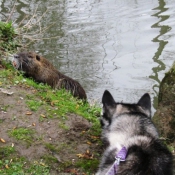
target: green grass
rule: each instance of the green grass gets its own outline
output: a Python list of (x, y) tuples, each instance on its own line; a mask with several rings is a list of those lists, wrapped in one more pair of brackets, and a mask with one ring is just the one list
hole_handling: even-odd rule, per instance
[(56, 158), (50, 154), (49, 155), (45, 154), (42, 158), (47, 164), (50, 164), (50, 166), (53, 164), (58, 162), (57, 158)]
[(55, 145), (49, 143), (45, 143), (45, 146), (49, 151), (53, 152), (57, 152), (58, 151)]
[(88, 173), (88, 175), (91, 175), (91, 172), (95, 170), (97, 169), (95, 168), (97, 168), (99, 164), (99, 160), (95, 159), (83, 160), (85, 159), (80, 159), (76, 164), (75, 166), (77, 167), (81, 167), (84, 171)]
[(43, 102), (41, 100), (33, 99), (28, 99), (26, 102), (27, 106), (31, 109), (29, 110), (36, 111), (40, 108), (41, 105), (42, 107)]
[(15, 152), (14, 147), (8, 146), (4, 147), (0, 147), (0, 160), (2, 160), (2, 159), (7, 157), (14, 153)]
[(1, 109), (2, 111), (7, 112), (7, 110), (9, 107), (9, 105), (5, 105), (7, 106), (2, 106)]
[(18, 140), (28, 141), (32, 141), (33, 137), (34, 131), (30, 129), (24, 128), (20, 127), (22, 128), (11, 129), (13, 130), (9, 131), (9, 135), (12, 137), (13, 137)]
[(34, 162), (32, 163), (28, 162), (23, 158), (16, 158), (12, 159), (0, 160), (0, 174), (3, 175), (22, 175), (26, 174), (41, 175), (50, 175), (50, 171), (49, 167), (41, 162)]
[(8, 146), (2, 146), (4, 147), (0, 147), (0, 174), (3, 175), (22, 175), (26, 174), (45, 175), (50, 175), (50, 171), (49, 167), (40, 160), (39, 162), (36, 161), (30, 162), (24, 158), (23, 157), (19, 157), (14, 147)]
[(69, 126), (68, 126), (62, 122), (59, 124), (59, 127), (65, 130), (69, 130)]

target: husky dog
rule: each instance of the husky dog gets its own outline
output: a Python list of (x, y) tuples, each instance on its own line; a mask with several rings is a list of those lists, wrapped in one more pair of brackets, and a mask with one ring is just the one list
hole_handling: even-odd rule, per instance
[(140, 99), (137, 104), (116, 103), (109, 91), (106, 90), (103, 95), (102, 99), (103, 107), (103, 116), (101, 117), (102, 135), (102, 140), (106, 148), (103, 155), (98, 171), (95, 175), (172, 175), (172, 155), (168, 149), (161, 143), (157, 130), (151, 120), (151, 102), (150, 97), (148, 93), (144, 94)]

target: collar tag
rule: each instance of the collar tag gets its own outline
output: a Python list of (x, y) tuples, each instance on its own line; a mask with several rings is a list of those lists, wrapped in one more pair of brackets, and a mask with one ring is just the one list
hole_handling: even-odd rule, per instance
[(121, 160), (119, 157), (114, 158), (116, 159), (115, 162), (118, 166), (119, 165)]

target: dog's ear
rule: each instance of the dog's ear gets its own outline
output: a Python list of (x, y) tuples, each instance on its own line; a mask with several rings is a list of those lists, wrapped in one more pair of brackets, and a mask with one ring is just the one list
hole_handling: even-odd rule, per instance
[(145, 93), (140, 99), (137, 104), (143, 108), (143, 109), (148, 110), (150, 116), (151, 114), (150, 115), (151, 111), (151, 99), (149, 94), (147, 93)]
[(102, 98), (103, 108), (103, 114), (105, 114), (105, 118), (111, 118), (115, 110), (115, 108), (116, 104), (115, 101), (112, 96), (108, 90), (105, 90)]
[(102, 97), (102, 101), (103, 105), (106, 104), (109, 106), (113, 106), (115, 104), (115, 100), (113, 98), (111, 94), (108, 90), (105, 90), (103, 96)]

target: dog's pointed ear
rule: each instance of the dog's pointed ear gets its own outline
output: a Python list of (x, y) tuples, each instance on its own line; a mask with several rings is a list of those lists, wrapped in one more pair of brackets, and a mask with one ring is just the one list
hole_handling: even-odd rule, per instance
[(112, 116), (113, 116), (115, 109), (116, 104), (115, 101), (109, 91), (105, 90), (102, 98), (103, 108), (103, 117), (104, 117), (108, 120), (110, 121)]
[(151, 110), (151, 99), (149, 94), (147, 93), (145, 93), (140, 99), (137, 104), (146, 110), (152, 111)]
[(113, 106), (115, 103), (115, 101), (112, 96), (108, 90), (105, 90), (103, 95), (102, 100), (103, 105)]

